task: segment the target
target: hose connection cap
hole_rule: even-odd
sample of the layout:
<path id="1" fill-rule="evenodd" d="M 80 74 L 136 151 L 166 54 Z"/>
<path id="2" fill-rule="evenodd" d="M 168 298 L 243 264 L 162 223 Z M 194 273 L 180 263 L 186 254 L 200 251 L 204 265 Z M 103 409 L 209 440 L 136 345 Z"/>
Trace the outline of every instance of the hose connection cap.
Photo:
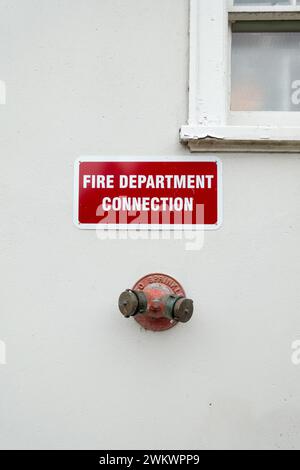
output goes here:
<path id="1" fill-rule="evenodd" d="M 127 290 L 121 294 L 119 298 L 119 307 L 120 311 L 124 316 L 125 318 L 129 318 L 137 314 L 141 314 L 147 312 L 147 300 L 145 294 L 141 292 L 131 290 Z"/>
<path id="2" fill-rule="evenodd" d="M 192 299 L 181 298 L 175 303 L 174 310 L 174 319 L 179 322 L 183 323 L 187 323 L 192 317 L 194 310 L 194 305 Z"/>

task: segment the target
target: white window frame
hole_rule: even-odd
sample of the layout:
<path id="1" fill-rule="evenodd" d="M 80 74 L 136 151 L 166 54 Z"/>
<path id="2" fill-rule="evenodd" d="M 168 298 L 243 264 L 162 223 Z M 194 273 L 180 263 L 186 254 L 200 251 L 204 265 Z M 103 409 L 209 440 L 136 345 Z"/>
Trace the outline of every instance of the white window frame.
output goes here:
<path id="1" fill-rule="evenodd" d="M 227 152 L 300 152 L 300 112 L 230 112 L 231 74 L 231 22 L 238 20 L 300 20 L 300 6 L 296 6 L 296 0 L 292 6 L 234 6 L 226 0 L 190 0 L 190 68 L 189 91 L 189 119 L 187 125 L 182 126 L 180 133 L 181 142 L 188 145 L 191 151 L 198 152 L 220 151 Z"/>

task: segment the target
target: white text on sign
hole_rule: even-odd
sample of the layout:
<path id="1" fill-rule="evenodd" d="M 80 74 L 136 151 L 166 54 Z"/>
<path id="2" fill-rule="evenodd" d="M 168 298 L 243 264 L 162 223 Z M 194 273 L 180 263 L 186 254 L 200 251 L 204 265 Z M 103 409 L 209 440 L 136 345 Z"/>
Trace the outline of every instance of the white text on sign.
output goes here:
<path id="1" fill-rule="evenodd" d="M 215 175 L 147 175 L 119 175 L 119 179 L 118 184 L 120 189 L 172 189 L 170 188 L 179 189 L 212 189 L 212 183 Z M 90 188 L 93 189 L 113 189 L 115 186 L 115 175 L 83 175 L 83 188 L 86 189 Z"/>

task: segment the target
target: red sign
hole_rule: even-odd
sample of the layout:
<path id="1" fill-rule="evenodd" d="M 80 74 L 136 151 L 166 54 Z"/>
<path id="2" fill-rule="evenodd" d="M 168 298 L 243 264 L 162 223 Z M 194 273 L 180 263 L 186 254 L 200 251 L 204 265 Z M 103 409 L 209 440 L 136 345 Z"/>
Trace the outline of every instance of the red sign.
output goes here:
<path id="1" fill-rule="evenodd" d="M 74 222 L 80 229 L 155 229 L 217 229 L 222 223 L 222 186 L 221 163 L 217 158 L 209 159 L 188 156 L 180 158 L 170 157 L 133 158 L 89 157 L 77 160 L 75 166 L 75 189 Z"/>

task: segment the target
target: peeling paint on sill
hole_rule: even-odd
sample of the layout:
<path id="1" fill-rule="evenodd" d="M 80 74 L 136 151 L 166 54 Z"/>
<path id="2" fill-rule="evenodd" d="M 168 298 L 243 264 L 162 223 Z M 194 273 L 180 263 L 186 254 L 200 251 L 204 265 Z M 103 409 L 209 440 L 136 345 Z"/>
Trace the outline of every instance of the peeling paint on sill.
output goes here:
<path id="1" fill-rule="evenodd" d="M 239 127 L 221 127 L 207 129 L 203 127 L 183 126 L 180 133 L 180 139 L 181 143 L 188 146 L 192 152 L 241 152 L 290 153 L 300 153 L 300 130 L 297 128 L 285 128 Z"/>

